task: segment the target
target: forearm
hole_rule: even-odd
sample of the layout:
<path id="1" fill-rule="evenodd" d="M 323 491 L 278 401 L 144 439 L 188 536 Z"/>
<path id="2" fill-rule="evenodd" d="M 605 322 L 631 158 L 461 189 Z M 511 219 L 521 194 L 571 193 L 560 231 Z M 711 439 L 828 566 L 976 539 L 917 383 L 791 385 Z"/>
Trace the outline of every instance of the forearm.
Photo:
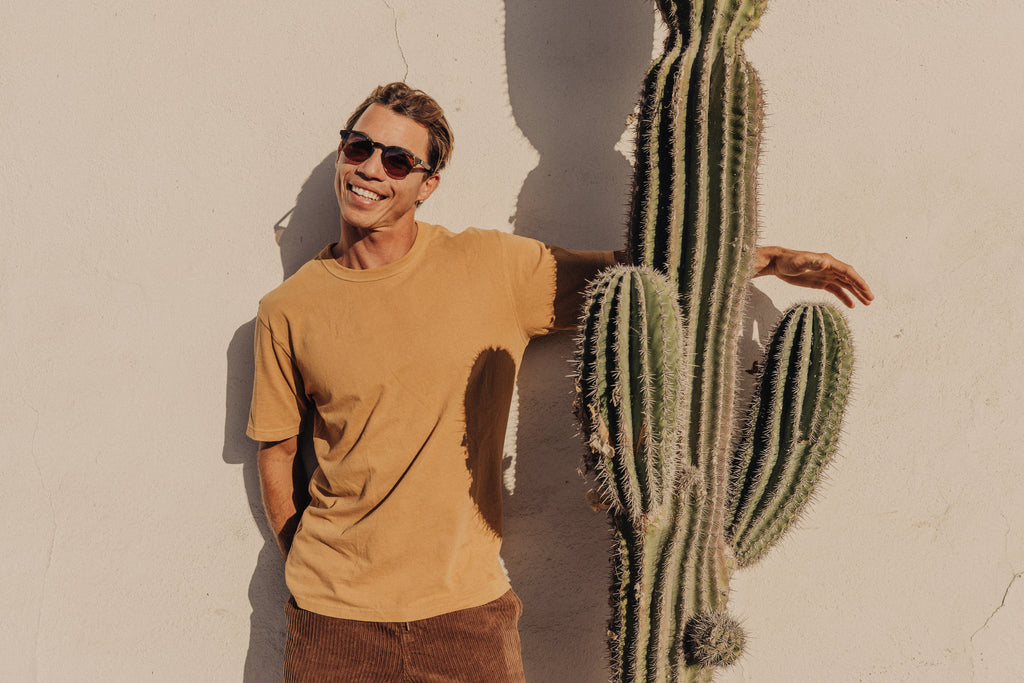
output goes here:
<path id="1" fill-rule="evenodd" d="M 272 443 L 262 443 L 258 453 L 258 467 L 262 498 L 269 525 L 283 556 L 287 557 L 303 509 L 307 500 L 307 493 L 301 486 L 297 486 L 296 470 L 300 463 L 297 457 L 297 436 L 283 441 Z"/>

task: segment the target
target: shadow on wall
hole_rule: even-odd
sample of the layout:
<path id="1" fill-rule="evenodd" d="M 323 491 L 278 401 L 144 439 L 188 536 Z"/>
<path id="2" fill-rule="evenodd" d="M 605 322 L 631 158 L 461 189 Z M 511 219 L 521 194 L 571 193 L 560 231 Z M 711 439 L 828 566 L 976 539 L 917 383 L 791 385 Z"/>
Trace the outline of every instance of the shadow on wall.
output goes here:
<path id="1" fill-rule="evenodd" d="M 506 48 L 510 97 L 516 121 L 542 158 L 524 182 L 517 204 L 516 232 L 568 248 L 613 249 L 623 247 L 631 168 L 614 147 L 621 137 L 650 60 L 654 13 L 642 3 L 594 0 L 581 18 L 578 3 L 562 0 L 538 3 L 527 0 L 506 0 Z M 514 493 L 505 500 L 503 560 L 526 608 L 520 626 L 527 680 L 585 682 L 606 680 L 605 652 L 611 537 L 605 514 L 593 512 L 583 500 L 589 484 L 578 475 L 583 446 L 572 417 L 572 335 L 560 334 L 531 343 L 518 378 L 520 406 Z M 283 562 L 264 516 L 256 467 L 256 444 L 245 436 L 252 387 L 254 319 L 238 327 L 229 344 L 223 460 L 241 467 L 248 503 L 264 539 L 249 586 L 251 607 L 250 639 L 243 680 L 247 683 L 281 680 L 285 625 Z M 267 239 L 278 240 L 284 280 L 337 237 L 339 221 L 333 186 L 334 151 L 315 167 L 301 189 L 294 208 L 267 230 Z M 765 295 L 752 288 L 751 308 L 740 349 L 744 370 L 760 355 L 753 322 L 762 341 L 780 314 Z M 308 432 L 299 445 L 309 473 L 314 460 Z M 749 393 L 753 376 L 741 373 Z"/>
<path id="2" fill-rule="evenodd" d="M 471 475 L 470 495 L 486 525 L 500 539 L 503 533 L 502 505 L 500 500 L 495 503 L 493 492 L 502 490 L 502 461 L 497 462 L 485 455 L 502 452 L 507 422 L 496 417 L 506 412 L 514 391 L 516 371 L 515 362 L 510 353 L 504 348 L 487 348 L 478 355 L 471 370 L 464 399 L 465 431 L 463 442 L 467 454 L 466 466 Z"/>
<path id="3" fill-rule="evenodd" d="M 539 165 L 526 178 L 517 202 L 516 232 L 567 248 L 623 249 L 632 170 L 623 156 L 615 149 L 637 100 L 642 79 L 650 63 L 654 20 L 652 7 L 618 0 L 594 0 L 581 12 L 579 3 L 566 0 L 537 3 L 530 0 L 506 0 L 505 40 L 510 100 L 517 124 L 540 154 Z M 525 606 L 520 626 L 527 681 L 606 681 L 605 650 L 610 569 L 611 533 L 605 514 L 593 512 L 584 500 L 589 484 L 578 475 L 584 449 L 572 417 L 571 334 L 537 340 L 529 346 L 518 380 L 520 404 L 514 493 L 506 498 L 504 560 L 511 579 Z M 761 353 L 754 331 L 764 338 L 780 314 L 767 297 L 752 287 L 749 316 L 740 345 L 743 368 L 748 370 Z M 741 391 L 752 391 L 753 375 L 741 372 Z"/>
<path id="4" fill-rule="evenodd" d="M 227 464 L 241 465 L 244 485 L 251 512 L 264 538 L 248 590 L 251 605 L 250 638 L 243 679 L 247 683 L 259 683 L 283 680 L 282 668 L 285 626 L 284 606 L 288 596 L 284 581 L 283 562 L 264 515 L 256 465 L 256 444 L 245 435 L 254 372 L 253 343 L 255 324 L 255 318 L 240 326 L 230 341 L 227 352 L 228 367 L 223 458 Z M 318 253 L 323 246 L 337 239 L 339 221 L 337 204 L 333 189 L 335 153 L 331 152 L 313 171 L 300 190 L 295 207 L 276 224 L 267 228 L 267 240 L 276 240 L 280 248 L 283 280 L 293 274 L 300 266 Z M 310 474 L 314 459 L 309 431 L 305 429 L 300 440 L 300 452 Z"/>
<path id="5" fill-rule="evenodd" d="M 631 178 L 629 162 L 615 149 L 637 100 L 641 80 L 649 64 L 654 23 L 653 10 L 642 3 L 601 0 L 595 2 L 506 0 L 505 42 L 509 93 L 515 121 L 540 155 L 538 166 L 527 177 L 518 197 L 515 232 L 566 248 L 622 249 Z M 583 449 L 572 414 L 572 334 L 561 334 L 531 342 L 519 374 L 519 415 L 514 493 L 506 498 L 504 560 L 514 587 L 525 605 L 520 625 L 526 680 L 581 682 L 606 680 L 605 653 L 611 537 L 605 514 L 593 512 L 584 500 L 589 484 L 578 475 Z"/>

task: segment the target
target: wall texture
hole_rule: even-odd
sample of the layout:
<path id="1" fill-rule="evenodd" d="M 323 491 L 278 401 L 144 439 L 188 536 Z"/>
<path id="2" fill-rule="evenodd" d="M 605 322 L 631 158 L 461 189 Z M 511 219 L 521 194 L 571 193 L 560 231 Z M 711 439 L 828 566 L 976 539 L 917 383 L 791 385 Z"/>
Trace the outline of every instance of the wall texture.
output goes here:
<path id="1" fill-rule="evenodd" d="M 474 225 L 515 231 L 569 247 L 618 248 L 629 181 L 627 120 L 650 55 L 656 21 L 645 2 L 553 0 L 400 0 L 281 2 L 0 3 L 0 450 L 0 513 L 4 551 L 0 556 L 0 681 L 272 681 L 281 678 L 283 568 L 262 519 L 251 444 L 243 435 L 250 386 L 252 322 L 257 299 L 336 234 L 330 158 L 347 112 L 377 83 L 403 78 L 435 95 L 447 108 L 457 135 L 455 162 L 421 216 L 457 229 Z M 879 296 L 875 305 L 849 314 L 861 358 L 840 461 L 804 524 L 758 568 L 737 575 L 732 600 L 752 636 L 748 653 L 723 681 L 1014 681 L 1024 679 L 1024 463 L 1020 454 L 1022 249 L 1024 154 L 1024 65 L 1020 45 L 1024 6 L 1012 0 L 912 0 L 847 3 L 776 0 L 747 48 L 767 87 L 770 113 L 762 172 L 763 242 L 830 251 L 858 266 Z M 528 676 L 535 681 L 602 681 L 608 534 L 603 517 L 588 509 L 571 409 L 568 338 L 539 341 L 530 351 L 520 378 L 518 418 L 509 435 L 506 566 L 527 607 L 522 626 Z M 745 348 L 751 355 L 778 313 L 800 293 L 759 279 Z"/>

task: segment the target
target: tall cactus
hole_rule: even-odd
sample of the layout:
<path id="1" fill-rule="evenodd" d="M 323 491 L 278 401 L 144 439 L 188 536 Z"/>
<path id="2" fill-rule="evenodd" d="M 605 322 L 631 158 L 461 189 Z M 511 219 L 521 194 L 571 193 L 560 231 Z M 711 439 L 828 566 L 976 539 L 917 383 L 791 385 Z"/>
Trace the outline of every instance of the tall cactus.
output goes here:
<path id="1" fill-rule="evenodd" d="M 840 313 L 827 306 L 799 306 L 788 312 L 770 342 L 742 437 L 731 447 L 737 351 L 746 288 L 756 252 L 756 178 L 762 119 L 762 91 L 756 74 L 742 52 L 742 42 L 756 27 L 768 0 L 657 0 L 669 32 L 662 56 L 652 65 L 644 84 L 638 123 L 633 201 L 627 245 L 632 265 L 609 269 L 592 284 L 588 296 L 578 353 L 578 412 L 590 449 L 588 464 L 596 471 L 619 539 L 613 580 L 610 648 L 615 681 L 707 681 L 716 667 L 734 662 L 743 648 L 743 631 L 726 610 L 731 571 L 755 561 L 788 529 L 809 498 L 823 466 L 834 453 L 852 366 L 849 332 Z"/>

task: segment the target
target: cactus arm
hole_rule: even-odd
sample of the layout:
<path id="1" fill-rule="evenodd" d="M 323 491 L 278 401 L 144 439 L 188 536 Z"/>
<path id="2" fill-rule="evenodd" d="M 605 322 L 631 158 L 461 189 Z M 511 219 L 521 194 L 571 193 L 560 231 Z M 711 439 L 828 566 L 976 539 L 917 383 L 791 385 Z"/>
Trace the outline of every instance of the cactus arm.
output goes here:
<path id="1" fill-rule="evenodd" d="M 589 289 L 578 354 L 577 410 L 589 438 L 590 459 L 612 512 L 612 518 L 620 540 L 613 585 L 612 657 L 624 680 L 664 680 L 669 674 L 667 654 L 676 639 L 675 607 L 680 581 L 682 544 L 675 537 L 692 535 L 689 512 L 694 479 L 691 467 L 681 458 L 679 400 L 687 365 L 680 314 L 673 288 L 664 276 L 645 268 L 617 267 L 604 272 Z"/>
<path id="2" fill-rule="evenodd" d="M 622 476 L 622 465 L 611 458 L 615 444 L 620 443 L 619 433 L 621 422 L 615 419 L 615 402 L 613 394 L 617 376 L 615 371 L 612 328 L 608 324 L 616 310 L 614 296 L 594 296 L 601 282 L 594 284 L 588 297 L 584 331 L 580 341 L 581 356 L 578 362 L 580 369 L 578 392 L 581 396 L 577 408 L 586 433 L 591 454 L 587 463 L 596 470 L 606 500 L 613 511 L 628 509 L 630 496 L 619 484 L 630 481 L 628 476 Z M 615 287 L 621 277 L 609 273 L 603 285 L 608 288 Z"/>
<path id="3" fill-rule="evenodd" d="M 769 343 L 745 433 L 738 446 L 733 464 L 733 489 L 727 528 L 739 566 L 748 566 L 764 555 L 793 524 L 809 502 L 823 469 L 833 457 L 838 445 L 842 416 L 850 388 L 853 358 L 849 329 L 841 314 L 831 306 L 796 306 L 786 313 Z"/>
<path id="4" fill-rule="evenodd" d="M 596 470 L 603 491 L 614 512 L 623 514 L 633 524 L 644 529 L 651 517 L 661 514 L 681 463 L 678 451 L 678 407 L 682 372 L 687 371 L 679 310 L 666 278 L 648 269 L 619 266 L 606 270 L 589 289 L 577 359 L 577 407 L 590 448 L 589 464 Z"/>
<path id="5" fill-rule="evenodd" d="M 791 311 L 777 325 L 765 350 L 748 414 L 748 422 L 742 439 L 733 458 L 729 517 L 727 521 L 730 534 L 734 539 L 751 520 L 750 503 L 764 497 L 770 478 L 762 474 L 773 471 L 773 460 L 780 451 L 783 402 L 773 400 L 772 392 L 779 387 L 786 386 L 790 365 L 786 360 L 785 350 L 794 347 L 798 316 Z M 755 460 L 755 454 L 760 454 L 760 459 Z"/>

